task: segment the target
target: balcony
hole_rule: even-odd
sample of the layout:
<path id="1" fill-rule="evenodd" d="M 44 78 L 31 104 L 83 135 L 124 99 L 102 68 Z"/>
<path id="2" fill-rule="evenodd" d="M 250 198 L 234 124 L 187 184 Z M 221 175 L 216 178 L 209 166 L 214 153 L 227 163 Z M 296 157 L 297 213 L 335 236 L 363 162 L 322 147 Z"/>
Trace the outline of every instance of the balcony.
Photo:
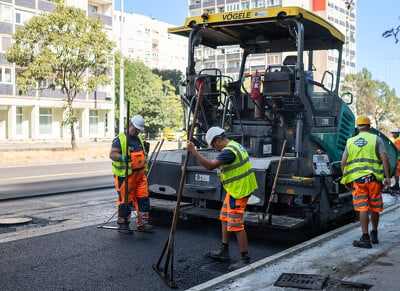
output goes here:
<path id="1" fill-rule="evenodd" d="M 105 25 L 110 26 L 112 26 L 112 17 L 104 15 L 105 14 L 101 14 L 94 12 L 90 12 L 89 10 L 88 15 L 89 17 L 94 19 L 99 18 L 101 22 Z"/>
<path id="2" fill-rule="evenodd" d="M 104 5 L 112 5 L 113 3 L 113 1 L 111 0 L 90 0 L 89 3 L 89 4 Z"/>

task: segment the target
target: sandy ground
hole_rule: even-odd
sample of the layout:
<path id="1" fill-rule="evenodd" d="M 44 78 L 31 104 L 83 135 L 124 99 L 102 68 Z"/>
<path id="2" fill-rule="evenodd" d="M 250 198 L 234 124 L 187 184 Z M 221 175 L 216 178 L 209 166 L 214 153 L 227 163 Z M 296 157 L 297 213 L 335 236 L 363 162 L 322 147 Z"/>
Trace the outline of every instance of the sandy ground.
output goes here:
<path id="1" fill-rule="evenodd" d="M 60 162 L 80 162 L 102 160 L 109 160 L 109 153 L 111 146 L 111 141 L 107 142 L 95 143 L 90 143 L 82 145 L 78 145 L 77 149 L 73 150 L 69 148 L 69 145 L 57 144 L 30 145 L 28 149 L 24 143 L 0 145 L 0 167 L 5 167 L 29 164 L 38 164 Z M 161 150 L 174 149 L 178 149 L 178 143 L 165 141 L 161 149 Z M 150 151 L 152 152 L 155 148 L 158 141 L 150 141 L 151 146 Z"/>

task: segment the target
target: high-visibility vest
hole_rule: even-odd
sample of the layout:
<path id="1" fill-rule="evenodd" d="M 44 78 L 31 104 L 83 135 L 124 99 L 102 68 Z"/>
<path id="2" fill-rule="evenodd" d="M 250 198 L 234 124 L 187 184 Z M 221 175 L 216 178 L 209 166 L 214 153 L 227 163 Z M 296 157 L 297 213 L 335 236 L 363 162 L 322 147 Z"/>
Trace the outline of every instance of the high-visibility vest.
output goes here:
<path id="1" fill-rule="evenodd" d="M 399 151 L 400 149 L 400 137 L 398 137 L 394 139 L 394 144 Z M 398 154 L 398 160 L 400 160 L 400 154 Z"/>
<path id="2" fill-rule="evenodd" d="M 121 177 L 125 177 L 126 164 L 124 162 L 118 161 L 112 161 L 112 171 L 114 175 Z M 126 153 L 126 146 L 127 140 L 126 135 L 125 133 L 121 133 L 116 137 L 119 138 L 121 147 L 122 155 L 126 155 L 130 156 L 130 152 L 128 148 L 128 153 Z M 146 149 L 144 145 L 144 142 L 140 134 L 137 136 L 140 142 L 142 147 L 145 160 L 145 167 L 147 170 L 147 160 L 146 162 L 147 154 Z M 128 174 L 129 176 L 132 172 L 132 167 L 130 161 L 128 164 Z"/>
<path id="3" fill-rule="evenodd" d="M 351 182 L 357 179 L 370 174 L 374 175 L 378 181 L 382 181 L 384 176 L 384 171 L 383 164 L 379 157 L 378 157 L 376 149 L 377 145 L 377 136 L 368 132 L 361 132 L 356 136 L 348 139 L 347 143 L 348 157 L 345 165 L 344 170 L 343 176 L 341 182 L 343 184 Z"/>
<path id="4" fill-rule="evenodd" d="M 238 199 L 248 196 L 255 190 L 258 188 L 257 182 L 251 165 L 247 151 L 238 143 L 234 141 L 230 141 L 226 147 L 222 150 L 229 150 L 235 154 L 235 160 L 230 164 L 225 164 L 221 165 L 221 181 L 226 192 L 230 194 L 233 198 Z"/>

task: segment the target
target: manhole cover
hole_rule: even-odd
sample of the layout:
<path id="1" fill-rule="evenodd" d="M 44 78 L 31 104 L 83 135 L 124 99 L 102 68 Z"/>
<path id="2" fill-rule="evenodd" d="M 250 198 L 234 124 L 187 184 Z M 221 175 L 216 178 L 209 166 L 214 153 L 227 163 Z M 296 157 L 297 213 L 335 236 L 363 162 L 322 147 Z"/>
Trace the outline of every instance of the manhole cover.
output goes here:
<path id="1" fill-rule="evenodd" d="M 282 273 L 280 277 L 278 279 L 274 284 L 274 286 L 283 287 L 287 287 L 307 289 L 321 289 L 328 278 L 328 275 L 320 275 L 302 274 L 286 273 Z"/>
<path id="2" fill-rule="evenodd" d="M 0 225 L 10 225 L 23 224 L 28 223 L 32 221 L 32 218 L 24 217 L 13 217 L 11 218 L 0 218 Z"/>

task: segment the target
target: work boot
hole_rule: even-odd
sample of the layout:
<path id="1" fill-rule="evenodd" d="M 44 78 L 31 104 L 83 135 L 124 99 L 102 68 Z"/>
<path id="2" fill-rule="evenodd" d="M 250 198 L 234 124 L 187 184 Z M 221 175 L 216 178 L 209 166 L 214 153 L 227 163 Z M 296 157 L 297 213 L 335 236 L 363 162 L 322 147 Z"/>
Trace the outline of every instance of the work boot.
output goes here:
<path id="1" fill-rule="evenodd" d="M 240 260 L 235 263 L 230 265 L 228 268 L 229 272 L 230 271 L 236 270 L 250 264 L 250 258 L 248 254 L 245 254 L 247 255 L 241 257 Z"/>
<path id="2" fill-rule="evenodd" d="M 374 231 L 373 229 L 370 233 L 370 240 L 372 244 L 379 244 L 378 236 L 378 232 L 376 230 Z"/>
<path id="3" fill-rule="evenodd" d="M 118 228 L 118 232 L 124 234 L 133 234 L 133 230 L 130 229 L 129 225 L 125 224 L 119 224 Z"/>
<path id="4" fill-rule="evenodd" d="M 210 253 L 210 257 L 215 260 L 220 261 L 226 261 L 230 260 L 229 252 L 229 248 L 223 244 L 222 243 L 219 249 L 220 250 L 215 251 L 211 251 Z"/>
<path id="5" fill-rule="evenodd" d="M 353 246 L 363 248 L 372 248 L 372 247 L 369 235 L 367 234 L 363 234 L 359 240 L 357 240 L 353 241 Z"/>
<path id="6" fill-rule="evenodd" d="M 392 190 L 399 190 L 400 188 L 398 183 L 396 183 L 391 187 L 389 188 Z"/>
<path id="7" fill-rule="evenodd" d="M 148 223 L 145 223 L 139 226 L 137 226 L 137 229 L 139 232 L 152 233 L 155 231 L 153 226 L 152 225 Z"/>

